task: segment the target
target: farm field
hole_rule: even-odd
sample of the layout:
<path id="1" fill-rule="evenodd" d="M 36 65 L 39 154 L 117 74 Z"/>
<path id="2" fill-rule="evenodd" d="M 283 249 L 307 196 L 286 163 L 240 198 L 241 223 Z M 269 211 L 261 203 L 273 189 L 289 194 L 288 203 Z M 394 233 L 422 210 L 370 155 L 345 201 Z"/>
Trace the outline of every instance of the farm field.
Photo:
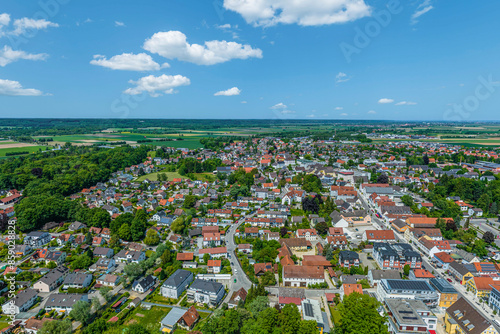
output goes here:
<path id="1" fill-rule="evenodd" d="M 6 153 L 19 152 L 25 152 L 27 151 L 31 153 L 37 152 L 41 150 L 42 151 L 46 150 L 49 148 L 46 146 L 30 146 L 3 148 L 0 144 L 0 157 L 5 157 Z M 49 149 L 51 148 L 50 146 Z"/>

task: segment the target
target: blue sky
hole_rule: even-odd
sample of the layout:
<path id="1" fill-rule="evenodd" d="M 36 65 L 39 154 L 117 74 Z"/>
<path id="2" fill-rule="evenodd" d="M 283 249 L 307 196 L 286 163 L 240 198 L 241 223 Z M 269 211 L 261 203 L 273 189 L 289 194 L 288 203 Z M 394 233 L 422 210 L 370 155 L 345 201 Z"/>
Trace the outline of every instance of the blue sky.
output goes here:
<path id="1" fill-rule="evenodd" d="M 39 0 L 3 0 L 0 9 L 0 117 L 169 118 L 356 119 L 473 121 L 478 120 L 500 120 L 500 41 L 498 37 L 500 1 L 466 1 L 420 0 L 416 1 L 318 0 L 287 1 L 283 0 L 141 0 Z"/>

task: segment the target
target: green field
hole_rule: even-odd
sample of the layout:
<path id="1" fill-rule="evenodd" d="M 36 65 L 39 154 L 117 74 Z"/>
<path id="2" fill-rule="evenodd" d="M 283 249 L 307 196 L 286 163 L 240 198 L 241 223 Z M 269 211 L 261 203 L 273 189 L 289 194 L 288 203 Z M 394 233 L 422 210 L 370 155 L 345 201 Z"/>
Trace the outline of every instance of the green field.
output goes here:
<path id="1" fill-rule="evenodd" d="M 30 147 L 26 147 L 6 148 L 0 148 L 0 157 L 4 157 L 6 153 L 15 152 L 28 152 L 32 153 L 37 152 L 41 149 L 42 151 L 47 150 L 47 146 L 31 146 Z"/>
<path id="2" fill-rule="evenodd" d="M 147 174 L 139 177 L 138 176 L 137 181 L 142 181 L 146 179 L 150 180 L 151 181 L 157 181 L 158 179 L 158 173 L 151 173 L 152 174 Z M 188 177 L 182 176 L 176 172 L 159 172 L 159 173 L 163 173 L 167 175 L 168 179 L 168 181 L 172 181 L 175 178 L 180 178 L 185 179 Z"/>

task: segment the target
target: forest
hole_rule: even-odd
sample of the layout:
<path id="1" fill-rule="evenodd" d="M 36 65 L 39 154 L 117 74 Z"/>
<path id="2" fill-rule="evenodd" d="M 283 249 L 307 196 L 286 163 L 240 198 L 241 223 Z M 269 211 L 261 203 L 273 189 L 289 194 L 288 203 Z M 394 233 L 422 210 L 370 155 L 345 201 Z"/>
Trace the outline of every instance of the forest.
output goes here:
<path id="1" fill-rule="evenodd" d="M 55 221 L 57 222 L 88 214 L 81 212 L 81 206 L 64 197 L 92 186 L 99 182 L 107 181 L 113 173 L 126 167 L 143 162 L 147 156 L 148 148 L 144 146 L 137 148 L 127 146 L 110 149 L 66 145 L 65 149 L 40 153 L 4 160 L 0 164 L 0 188 L 24 190 L 22 199 L 15 207 L 18 220 L 18 228 L 25 232 L 38 228 L 48 222 Z"/>

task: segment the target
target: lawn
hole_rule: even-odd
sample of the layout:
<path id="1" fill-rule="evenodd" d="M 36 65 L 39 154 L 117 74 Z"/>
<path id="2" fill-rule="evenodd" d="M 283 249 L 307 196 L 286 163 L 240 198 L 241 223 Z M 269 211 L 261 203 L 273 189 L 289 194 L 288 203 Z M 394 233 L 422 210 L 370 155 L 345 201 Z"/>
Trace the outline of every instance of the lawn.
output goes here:
<path id="1" fill-rule="evenodd" d="M 124 325 L 133 324 L 135 323 L 140 324 L 148 329 L 153 333 L 159 333 L 160 329 L 160 322 L 171 310 L 171 308 L 154 306 L 149 310 L 147 310 L 140 307 L 136 308 L 130 316 L 125 320 Z"/>
<path id="2" fill-rule="evenodd" d="M 158 173 L 163 173 L 161 174 L 166 174 L 168 178 L 168 181 L 172 181 L 175 178 L 180 178 L 185 179 L 188 177 L 184 177 L 179 174 L 180 173 L 174 172 L 160 172 L 156 173 L 147 174 L 142 176 L 141 176 L 136 180 L 141 181 L 148 179 L 151 181 L 156 181 L 158 180 Z"/>
<path id="3" fill-rule="evenodd" d="M 340 313 L 337 309 L 336 307 L 329 306 L 331 314 L 332 314 L 334 324 L 336 323 L 337 325 L 340 321 L 341 317 Z"/>
<path id="4" fill-rule="evenodd" d="M 5 148 L 1 148 L 0 151 L 0 157 L 6 156 L 5 155 L 6 153 L 17 152 L 28 152 L 33 153 L 41 151 L 39 150 L 43 151 L 47 150 L 47 146 L 29 146 L 25 147 Z M 49 147 L 50 149 L 52 148 L 50 147 Z"/>

